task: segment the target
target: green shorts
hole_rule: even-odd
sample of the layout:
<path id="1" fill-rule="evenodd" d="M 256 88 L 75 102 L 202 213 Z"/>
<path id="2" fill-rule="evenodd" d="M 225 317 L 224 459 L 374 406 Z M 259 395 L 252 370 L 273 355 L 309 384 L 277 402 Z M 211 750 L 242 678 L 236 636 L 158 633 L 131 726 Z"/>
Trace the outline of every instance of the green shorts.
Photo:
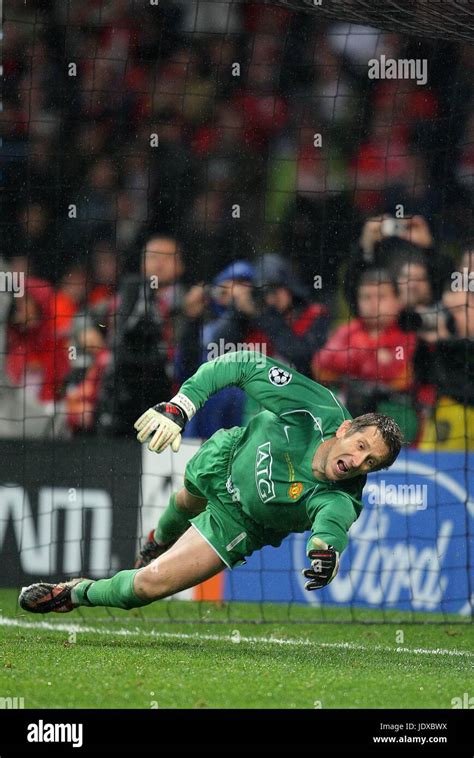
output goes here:
<path id="1" fill-rule="evenodd" d="M 246 562 L 245 558 L 268 543 L 265 529 L 258 524 L 242 511 L 240 503 L 235 500 L 229 483 L 232 453 L 242 434 L 242 427 L 218 430 L 205 442 L 187 464 L 185 471 L 184 486 L 191 494 L 208 499 L 205 510 L 197 516 L 192 518 L 190 522 L 230 569 Z"/>

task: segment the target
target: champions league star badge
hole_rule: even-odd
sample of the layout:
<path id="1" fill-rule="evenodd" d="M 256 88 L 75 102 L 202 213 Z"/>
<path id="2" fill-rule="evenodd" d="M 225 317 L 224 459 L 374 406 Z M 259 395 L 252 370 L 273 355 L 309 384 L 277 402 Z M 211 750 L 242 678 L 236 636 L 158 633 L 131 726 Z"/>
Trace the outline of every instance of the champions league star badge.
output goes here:
<path id="1" fill-rule="evenodd" d="M 285 370 L 275 366 L 269 368 L 268 377 L 271 383 L 277 386 L 283 386 L 287 384 L 291 381 L 292 377 L 291 373 Z"/>

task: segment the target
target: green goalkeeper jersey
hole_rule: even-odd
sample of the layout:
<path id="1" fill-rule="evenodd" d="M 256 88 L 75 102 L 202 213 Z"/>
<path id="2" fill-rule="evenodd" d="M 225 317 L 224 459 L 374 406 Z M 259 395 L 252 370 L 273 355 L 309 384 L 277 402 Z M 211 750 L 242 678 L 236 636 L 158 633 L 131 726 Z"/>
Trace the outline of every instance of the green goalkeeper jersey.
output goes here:
<path id="1" fill-rule="evenodd" d="M 347 546 L 347 531 L 362 509 L 361 497 L 366 475 L 339 482 L 317 480 L 312 469 L 312 459 L 321 442 L 333 436 L 342 422 L 353 417 L 330 390 L 293 370 L 277 360 L 248 350 L 226 354 L 204 364 L 179 389 L 199 410 L 210 396 L 227 386 L 237 385 L 266 409 L 255 416 L 236 436 L 228 471 L 222 471 L 222 483 L 240 504 L 242 511 L 270 532 L 282 534 L 311 531 L 332 544 L 340 552 Z M 312 547 L 309 539 L 308 550 Z"/>

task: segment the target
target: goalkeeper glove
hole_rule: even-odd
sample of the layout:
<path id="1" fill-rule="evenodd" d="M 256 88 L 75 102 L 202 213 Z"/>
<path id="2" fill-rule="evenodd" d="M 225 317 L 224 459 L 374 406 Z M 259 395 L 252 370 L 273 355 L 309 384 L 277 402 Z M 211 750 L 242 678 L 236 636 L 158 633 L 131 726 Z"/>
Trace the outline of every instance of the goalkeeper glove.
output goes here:
<path id="1" fill-rule="evenodd" d="M 170 444 L 173 452 L 178 452 L 181 442 L 181 435 L 189 419 L 194 415 L 195 407 L 184 395 L 178 395 L 167 403 L 160 403 L 144 412 L 135 422 L 134 427 L 138 432 L 137 439 L 140 443 L 148 441 L 148 449 L 153 452 L 162 453 Z M 174 400 L 181 400 L 185 410 Z"/>
<path id="2" fill-rule="evenodd" d="M 330 545 L 316 537 L 312 537 L 312 541 L 317 547 L 309 551 L 308 556 L 311 560 L 311 568 L 302 571 L 304 577 L 308 579 L 305 585 L 305 589 L 309 591 L 323 588 L 332 581 L 337 574 L 339 566 L 339 553 Z"/>

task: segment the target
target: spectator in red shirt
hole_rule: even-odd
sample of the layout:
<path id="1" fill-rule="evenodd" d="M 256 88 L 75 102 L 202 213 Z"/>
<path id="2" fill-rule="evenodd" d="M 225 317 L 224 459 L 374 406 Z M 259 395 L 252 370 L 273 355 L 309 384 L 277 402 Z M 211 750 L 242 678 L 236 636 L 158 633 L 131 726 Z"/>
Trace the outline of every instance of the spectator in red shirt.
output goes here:
<path id="1" fill-rule="evenodd" d="M 45 403 L 60 399 L 63 381 L 70 368 L 66 345 L 57 332 L 55 314 L 55 297 L 54 290 L 48 282 L 29 276 L 25 281 L 24 295 L 14 298 L 7 329 L 7 352 L 6 369 L 9 380 L 16 386 L 23 386 L 41 402 Z"/>
<path id="2" fill-rule="evenodd" d="M 365 272 L 359 280 L 357 291 L 357 307 L 358 317 L 336 329 L 322 350 L 315 354 L 312 361 L 312 370 L 315 380 L 327 383 L 337 383 L 344 386 L 347 380 L 363 380 L 365 388 L 369 382 L 380 388 L 388 388 L 398 391 L 409 391 L 413 384 L 413 358 L 416 346 L 415 334 L 403 332 L 398 325 L 397 320 L 402 306 L 397 285 L 383 269 L 373 269 Z"/>

